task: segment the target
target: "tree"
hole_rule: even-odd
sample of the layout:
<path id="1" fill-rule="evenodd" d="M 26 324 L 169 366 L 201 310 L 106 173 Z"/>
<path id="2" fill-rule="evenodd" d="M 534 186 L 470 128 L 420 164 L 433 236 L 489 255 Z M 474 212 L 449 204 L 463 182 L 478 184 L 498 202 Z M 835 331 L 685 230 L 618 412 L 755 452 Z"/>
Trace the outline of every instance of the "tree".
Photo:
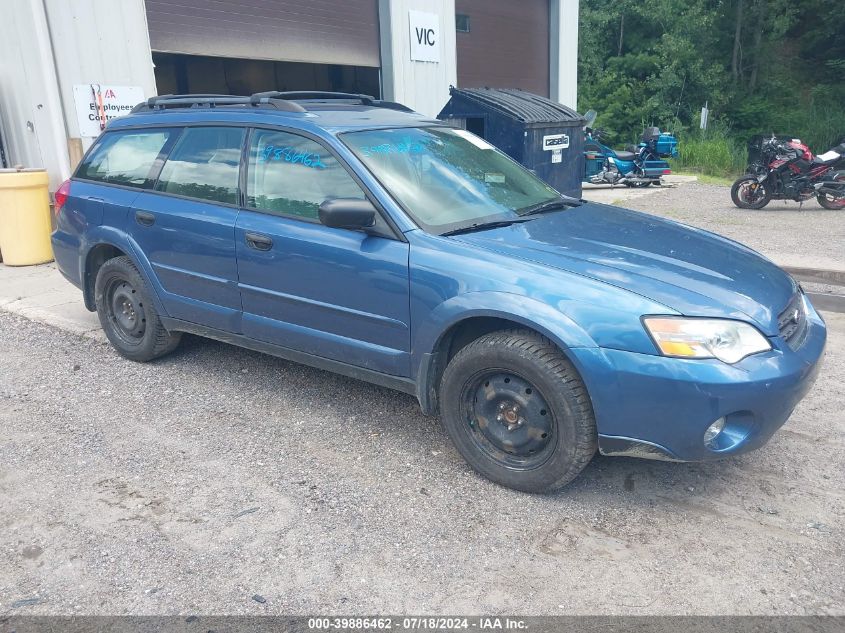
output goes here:
<path id="1" fill-rule="evenodd" d="M 601 126 L 616 133 L 618 143 L 634 139 L 648 123 L 680 131 L 691 131 L 697 124 L 698 110 L 707 100 L 717 123 L 739 137 L 775 129 L 800 136 L 822 146 L 845 133 L 845 39 L 842 35 L 840 0 L 691 0 L 647 0 L 610 2 L 595 0 L 582 0 L 579 45 L 579 99 L 582 109 L 593 108 L 599 112 Z"/>

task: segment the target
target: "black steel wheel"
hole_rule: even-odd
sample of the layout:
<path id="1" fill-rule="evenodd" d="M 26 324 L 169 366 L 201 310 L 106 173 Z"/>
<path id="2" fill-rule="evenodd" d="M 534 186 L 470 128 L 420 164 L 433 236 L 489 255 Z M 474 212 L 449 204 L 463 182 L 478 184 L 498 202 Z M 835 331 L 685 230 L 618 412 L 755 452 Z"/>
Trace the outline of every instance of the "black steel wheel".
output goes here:
<path id="1" fill-rule="evenodd" d="M 127 281 L 118 277 L 112 279 L 105 291 L 105 301 L 107 305 L 107 313 L 111 326 L 111 330 L 128 345 L 135 345 L 142 341 L 146 330 L 146 315 L 143 301 L 133 286 Z"/>
<path id="2" fill-rule="evenodd" d="M 179 343 L 180 333 L 170 333 L 162 325 L 145 281 L 129 258 L 122 256 L 106 261 L 98 271 L 95 283 L 95 301 L 99 320 L 107 337 L 115 349 L 122 355 L 132 360 L 143 362 L 151 360 L 172 351 Z"/>
<path id="3" fill-rule="evenodd" d="M 764 183 L 759 182 L 756 176 L 743 176 L 734 182 L 731 189 L 731 198 L 736 207 L 747 209 L 760 209 L 766 206 L 771 200 L 771 195 Z"/>
<path id="4" fill-rule="evenodd" d="M 484 453 L 493 461 L 507 468 L 531 469 L 541 465 L 549 457 L 557 439 L 553 414 L 540 390 L 528 380 L 508 370 L 498 368 L 484 371 L 466 381 L 461 396 L 462 415 L 471 429 L 470 437 L 478 450 Z"/>
<path id="5" fill-rule="evenodd" d="M 484 335 L 461 349 L 450 361 L 443 375 L 439 392 L 439 399 L 444 427 L 460 453 L 475 470 L 495 482 L 514 489 L 530 492 L 548 492 L 564 486 L 577 476 L 594 455 L 598 443 L 594 417 L 587 391 L 576 370 L 561 351 L 552 342 L 538 334 L 527 330 L 505 330 Z"/>

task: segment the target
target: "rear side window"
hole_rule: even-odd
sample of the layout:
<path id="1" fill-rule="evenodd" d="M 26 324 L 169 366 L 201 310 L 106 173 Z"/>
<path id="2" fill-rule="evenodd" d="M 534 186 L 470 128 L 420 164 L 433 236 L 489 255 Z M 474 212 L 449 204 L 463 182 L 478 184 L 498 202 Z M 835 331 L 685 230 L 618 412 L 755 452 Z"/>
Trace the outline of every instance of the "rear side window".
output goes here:
<path id="1" fill-rule="evenodd" d="M 152 167 L 171 135 L 177 134 L 179 130 L 160 129 L 139 131 L 135 130 L 112 132 L 106 133 L 94 149 L 81 164 L 75 176 L 79 178 L 142 188 L 152 186 L 149 178 Z"/>
<path id="2" fill-rule="evenodd" d="M 247 189 L 247 205 L 258 210 L 283 215 L 290 215 L 317 220 L 319 204 L 332 198 L 350 198 L 365 199 L 365 194 L 344 168 L 325 147 L 309 139 L 289 133 L 257 129 L 253 133 L 249 156 L 249 165 Z"/>
<path id="3" fill-rule="evenodd" d="M 238 204 L 238 190 L 239 168 L 243 139 L 245 132 L 244 128 L 224 127 L 186 128 L 164 165 L 155 188 L 159 191 L 172 194 L 230 204 Z"/>

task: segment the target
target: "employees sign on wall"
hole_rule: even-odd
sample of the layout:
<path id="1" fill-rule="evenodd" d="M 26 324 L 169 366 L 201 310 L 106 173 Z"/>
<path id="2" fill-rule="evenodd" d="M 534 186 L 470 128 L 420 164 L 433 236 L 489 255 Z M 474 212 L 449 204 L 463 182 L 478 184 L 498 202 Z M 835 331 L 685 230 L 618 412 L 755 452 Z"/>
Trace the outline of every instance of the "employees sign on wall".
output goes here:
<path id="1" fill-rule="evenodd" d="M 410 57 L 411 61 L 440 62 L 440 23 L 438 14 L 415 11 L 411 10 L 409 14 L 410 38 Z"/>
<path id="2" fill-rule="evenodd" d="M 79 126 L 79 133 L 81 137 L 93 138 L 99 136 L 109 119 L 128 114 L 133 107 L 144 100 L 143 88 L 136 86 L 118 86 L 95 84 L 84 84 L 73 86 L 75 108 Z"/>

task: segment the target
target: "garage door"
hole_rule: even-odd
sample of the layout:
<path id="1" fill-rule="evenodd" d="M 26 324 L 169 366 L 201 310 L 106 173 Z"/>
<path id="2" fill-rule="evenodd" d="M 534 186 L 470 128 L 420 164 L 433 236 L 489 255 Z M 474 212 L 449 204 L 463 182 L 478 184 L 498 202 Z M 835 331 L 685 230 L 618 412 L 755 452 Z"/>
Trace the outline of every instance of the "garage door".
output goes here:
<path id="1" fill-rule="evenodd" d="M 307 2 L 288 0 L 238 0 L 234 1 L 212 0 L 145 0 L 152 51 L 197 55 L 309 62 L 313 63 L 379 67 L 379 54 L 377 0 L 311 0 Z"/>
<path id="2" fill-rule="evenodd" d="M 543 0 L 456 0 L 457 28 L 456 40 L 457 50 L 457 76 L 459 88 L 491 87 L 496 88 L 518 88 L 549 97 L 549 0 Z"/>

